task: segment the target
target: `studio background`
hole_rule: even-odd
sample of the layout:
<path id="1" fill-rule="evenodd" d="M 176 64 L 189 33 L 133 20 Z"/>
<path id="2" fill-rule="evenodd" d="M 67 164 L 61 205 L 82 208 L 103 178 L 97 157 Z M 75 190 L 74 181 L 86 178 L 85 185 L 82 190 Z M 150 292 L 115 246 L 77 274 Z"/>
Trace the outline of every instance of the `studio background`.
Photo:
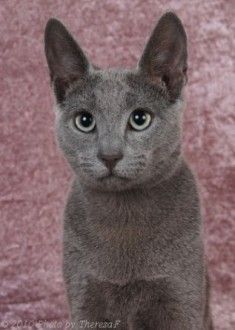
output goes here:
<path id="1" fill-rule="evenodd" d="M 235 4 L 233 0 L 172 0 L 168 1 L 152 0 L 120 0 L 116 1 L 72 0 L 49 1 L 43 0 L 0 0 L 0 155 L 1 159 L 0 178 L 0 321 L 26 321 L 30 320 L 65 321 L 68 314 L 61 272 L 61 223 L 63 207 L 69 187 L 71 172 L 57 148 L 54 136 L 54 116 L 53 111 L 54 99 L 51 91 L 48 72 L 44 55 L 43 36 L 45 25 L 50 16 L 60 18 L 74 35 L 92 62 L 102 67 L 122 66 L 131 67 L 136 64 L 157 18 L 166 10 L 173 9 L 181 18 L 188 34 L 189 52 L 189 62 L 188 83 L 185 91 L 186 109 L 184 117 L 184 148 L 186 156 L 199 178 L 204 207 L 206 249 L 212 286 L 212 312 L 216 330 L 224 330 L 235 329 L 235 150 L 235 63 L 234 59 L 235 49 Z"/>

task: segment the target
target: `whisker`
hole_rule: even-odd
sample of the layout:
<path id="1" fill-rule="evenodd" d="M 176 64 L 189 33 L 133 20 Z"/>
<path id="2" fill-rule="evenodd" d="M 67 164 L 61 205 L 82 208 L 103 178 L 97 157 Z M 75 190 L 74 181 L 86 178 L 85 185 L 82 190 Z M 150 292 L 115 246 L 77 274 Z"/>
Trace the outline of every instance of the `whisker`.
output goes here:
<path id="1" fill-rule="evenodd" d="M 144 159 L 145 161 L 146 157 L 143 155 L 134 155 L 134 159 Z"/>
<path id="2" fill-rule="evenodd" d="M 132 162 L 128 163 L 128 166 L 145 166 L 146 164 L 146 162 Z"/>
<path id="3" fill-rule="evenodd" d="M 80 163 L 80 167 L 93 167 L 94 165 L 95 164 L 89 163 Z"/>

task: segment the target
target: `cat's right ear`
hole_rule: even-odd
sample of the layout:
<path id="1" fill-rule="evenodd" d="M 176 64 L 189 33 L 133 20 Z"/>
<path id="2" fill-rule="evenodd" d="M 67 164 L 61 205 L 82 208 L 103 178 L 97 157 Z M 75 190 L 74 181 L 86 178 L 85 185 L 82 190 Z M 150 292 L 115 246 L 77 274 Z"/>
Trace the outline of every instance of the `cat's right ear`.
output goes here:
<path id="1" fill-rule="evenodd" d="M 82 50 L 72 36 L 61 22 L 55 18 L 51 18 L 48 22 L 45 29 L 45 53 L 48 64 L 51 79 L 55 94 L 58 102 L 63 101 L 65 96 L 66 91 L 73 82 L 80 79 L 84 78 L 88 73 L 89 68 L 90 64 Z"/>

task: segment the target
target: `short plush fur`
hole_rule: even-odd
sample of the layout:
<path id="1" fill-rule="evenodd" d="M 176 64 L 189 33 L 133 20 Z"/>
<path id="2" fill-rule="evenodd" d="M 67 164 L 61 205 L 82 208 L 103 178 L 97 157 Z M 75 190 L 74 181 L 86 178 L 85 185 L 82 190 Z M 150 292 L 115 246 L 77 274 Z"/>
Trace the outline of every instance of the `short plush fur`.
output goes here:
<path id="1" fill-rule="evenodd" d="M 76 330 L 91 325 L 87 322 L 97 322 L 96 327 L 105 325 L 127 330 L 185 330 L 212 329 L 208 304 L 208 284 L 204 253 L 202 220 L 199 199 L 195 179 L 181 152 L 181 117 L 183 110 L 182 92 L 187 80 L 187 38 L 181 22 L 174 13 L 168 12 L 161 17 L 153 31 L 136 68 L 132 70 L 120 69 L 102 70 L 91 64 L 80 47 L 62 24 L 57 19 L 50 19 L 45 30 L 45 48 L 52 84 L 56 98 L 56 131 L 59 144 L 74 173 L 74 178 L 64 214 L 64 276 L 72 319 L 76 324 Z M 143 129 L 133 127 L 131 120 L 135 111 L 151 118 L 149 125 Z M 90 132 L 84 132 L 76 122 L 85 113 L 96 124 Z"/>

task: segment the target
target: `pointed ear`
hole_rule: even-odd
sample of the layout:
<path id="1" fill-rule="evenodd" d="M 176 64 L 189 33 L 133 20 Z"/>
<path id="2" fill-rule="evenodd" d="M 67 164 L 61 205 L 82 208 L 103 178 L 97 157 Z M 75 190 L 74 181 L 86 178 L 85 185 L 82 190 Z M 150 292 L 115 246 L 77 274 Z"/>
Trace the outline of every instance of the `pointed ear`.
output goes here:
<path id="1" fill-rule="evenodd" d="M 76 80 L 82 78 L 88 74 L 89 62 L 86 57 L 82 50 L 74 39 L 62 23 L 58 20 L 52 17 L 48 22 L 46 26 L 45 33 L 45 52 L 47 60 L 50 73 L 51 80 L 54 88 L 54 91 L 58 101 L 63 101 L 67 88 Z"/>
<path id="2" fill-rule="evenodd" d="M 187 81 L 187 39 L 185 31 L 179 18 L 173 12 L 168 12 L 161 17 L 152 33 L 139 62 L 139 71 L 144 74 L 151 83 L 158 85 L 169 95 L 170 99 L 176 99 L 180 94 L 183 87 Z"/>

